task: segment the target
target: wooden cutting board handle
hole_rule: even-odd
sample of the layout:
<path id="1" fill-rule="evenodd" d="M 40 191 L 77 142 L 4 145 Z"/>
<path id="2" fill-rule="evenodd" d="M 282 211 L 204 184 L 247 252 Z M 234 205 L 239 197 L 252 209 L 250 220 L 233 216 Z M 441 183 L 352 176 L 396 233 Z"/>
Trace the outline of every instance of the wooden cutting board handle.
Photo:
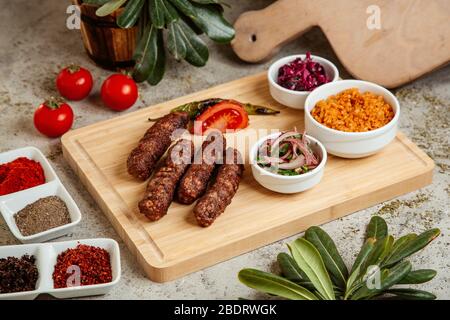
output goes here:
<path id="1" fill-rule="evenodd" d="M 239 17 L 234 26 L 236 31 L 236 36 L 232 43 L 233 51 L 243 60 L 249 62 L 259 62 L 269 57 L 273 54 L 285 43 L 299 36 L 317 24 L 316 12 L 310 10 L 311 3 L 316 1 L 304 0 L 280 0 L 261 10 L 245 12 Z"/>

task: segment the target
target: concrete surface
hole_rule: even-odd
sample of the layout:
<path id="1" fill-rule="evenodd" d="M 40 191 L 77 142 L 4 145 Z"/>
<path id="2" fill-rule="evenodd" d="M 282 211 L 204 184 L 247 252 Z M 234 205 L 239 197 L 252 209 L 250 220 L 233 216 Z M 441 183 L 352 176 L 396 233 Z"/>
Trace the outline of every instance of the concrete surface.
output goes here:
<path id="1" fill-rule="evenodd" d="M 239 297 L 252 298 L 262 297 L 240 284 L 236 276 L 239 270 L 245 267 L 252 267 L 267 270 L 276 270 L 274 261 L 278 252 L 286 250 L 286 243 L 295 238 L 287 239 L 262 248 L 170 283 L 157 284 L 147 280 L 133 257 L 121 241 L 92 198 L 81 184 L 62 157 L 60 141 L 47 139 L 34 130 L 32 119 L 34 109 L 47 97 L 55 94 L 54 81 L 55 75 L 60 68 L 72 62 L 81 64 L 92 70 L 95 79 L 104 79 L 109 73 L 95 66 L 85 55 L 79 32 L 66 29 L 65 25 L 67 1 L 54 0 L 40 1 L 17 0 L 13 1 L 1 0 L 0 23 L 0 112 L 0 152 L 28 145 L 39 147 L 48 157 L 63 182 L 78 204 L 83 214 L 83 222 L 68 239 L 78 239 L 96 237 L 110 237 L 119 241 L 122 251 L 123 270 L 121 284 L 108 295 L 100 298 L 113 299 L 235 299 Z M 388 222 L 391 233 L 397 236 L 411 232 L 419 232 L 432 227 L 439 227 L 443 234 L 424 250 L 412 258 L 415 268 L 432 268 L 438 271 L 437 277 L 431 282 L 419 287 L 433 292 L 441 299 L 450 298 L 449 259 L 450 226 L 449 209 L 450 184 L 449 137 L 450 103 L 450 67 L 446 67 L 412 84 L 395 91 L 402 104 L 401 130 L 433 158 L 436 163 L 434 182 L 429 187 L 327 224 L 322 227 L 334 238 L 346 261 L 352 261 L 362 243 L 365 227 L 372 215 L 381 214 Z M 198 69 L 183 63 L 171 61 L 164 81 L 156 88 L 145 85 L 140 86 L 141 100 L 131 111 L 267 69 L 270 62 L 258 65 L 245 64 L 236 58 L 229 47 L 211 44 L 211 59 L 206 67 Z M 282 49 L 277 57 L 308 50 L 338 62 L 322 32 L 316 29 Z M 75 129 L 118 115 L 101 107 L 97 96 L 88 100 L 72 104 L 77 115 Z M 233 9 L 227 11 L 232 22 L 243 11 L 265 7 L 272 1 L 246 1 L 228 0 Z M 0 225 L 0 245 L 9 245 L 18 243 L 1 220 Z"/>

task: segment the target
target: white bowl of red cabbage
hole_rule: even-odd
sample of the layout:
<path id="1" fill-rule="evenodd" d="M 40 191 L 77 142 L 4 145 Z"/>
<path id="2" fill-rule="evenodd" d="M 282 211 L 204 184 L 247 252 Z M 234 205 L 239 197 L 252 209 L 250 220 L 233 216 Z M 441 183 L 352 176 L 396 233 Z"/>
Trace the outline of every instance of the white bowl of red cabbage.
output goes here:
<path id="1" fill-rule="evenodd" d="M 272 191 L 289 194 L 303 192 L 317 185 L 322 179 L 327 158 L 327 154 L 323 145 L 316 139 L 303 133 L 295 131 L 288 131 L 269 135 L 259 140 L 251 149 L 250 158 L 253 176 L 262 186 Z"/>
<path id="2" fill-rule="evenodd" d="M 289 56 L 278 60 L 270 66 L 268 73 L 269 89 L 272 96 L 279 103 L 286 106 L 297 109 L 304 109 L 304 105 L 307 97 L 313 90 L 327 83 L 334 82 L 339 79 L 339 72 L 336 66 L 330 61 L 320 57 L 312 55 L 308 52 L 307 54 Z"/>

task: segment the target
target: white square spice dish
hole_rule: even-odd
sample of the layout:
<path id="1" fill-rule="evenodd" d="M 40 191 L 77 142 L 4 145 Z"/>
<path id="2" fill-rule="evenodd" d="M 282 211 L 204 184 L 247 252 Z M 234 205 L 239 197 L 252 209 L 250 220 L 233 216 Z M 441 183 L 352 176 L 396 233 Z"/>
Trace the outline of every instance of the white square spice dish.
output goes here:
<path id="1" fill-rule="evenodd" d="M 120 250 L 117 242 L 112 239 L 86 239 L 84 240 L 79 240 L 40 244 L 35 244 L 8 246 L 0 246 L 0 258 L 15 257 L 19 258 L 25 255 L 33 255 L 36 259 L 36 264 L 39 274 L 35 290 L 23 292 L 0 294 L 0 300 L 33 300 L 40 294 L 46 293 L 60 299 L 107 294 L 120 280 L 121 276 Z M 108 283 L 56 289 L 54 288 L 52 276 L 58 255 L 66 250 L 75 248 L 78 244 L 82 244 L 102 248 L 109 252 L 112 275 L 112 281 Z"/>
<path id="2" fill-rule="evenodd" d="M 48 161 L 39 149 L 32 147 L 25 147 L 0 154 L 0 164 L 10 162 L 20 157 L 25 157 L 40 163 L 44 171 L 46 181 L 42 185 L 6 195 L 0 197 L 0 211 L 4 219 L 14 236 L 23 243 L 34 243 L 43 242 L 63 236 L 71 232 L 74 228 L 81 220 L 81 213 L 75 202 L 59 179 Z M 57 196 L 66 203 L 72 221 L 68 224 L 29 236 L 22 235 L 15 222 L 14 215 L 28 205 L 40 199 L 49 196 Z"/>

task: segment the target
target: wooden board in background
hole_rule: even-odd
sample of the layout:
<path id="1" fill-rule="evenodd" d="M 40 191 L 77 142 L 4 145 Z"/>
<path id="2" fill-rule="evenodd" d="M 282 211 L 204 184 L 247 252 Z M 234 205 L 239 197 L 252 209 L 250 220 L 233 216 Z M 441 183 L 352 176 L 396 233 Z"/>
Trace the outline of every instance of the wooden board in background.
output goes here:
<path id="1" fill-rule="evenodd" d="M 128 155 L 149 127 L 148 119 L 167 114 L 171 108 L 187 102 L 213 97 L 232 98 L 245 102 L 274 106 L 282 111 L 280 115 L 267 117 L 251 116 L 251 128 L 266 128 L 291 129 L 296 125 L 300 130 L 303 126 L 303 111 L 286 108 L 276 103 L 269 94 L 265 74 L 259 74 L 225 84 L 70 132 L 62 138 L 64 156 L 97 202 L 150 279 L 159 282 L 169 281 L 305 230 L 308 226 L 321 224 L 431 184 L 434 164 L 431 159 L 401 133 L 391 144 L 378 154 L 364 159 L 348 160 L 330 156 L 322 182 L 310 191 L 295 195 L 282 195 L 264 189 L 253 179 L 250 167 L 246 165 L 244 178 L 232 203 L 210 228 L 205 229 L 198 226 L 192 213 L 192 207 L 173 203 L 167 216 L 155 223 L 150 222 L 138 212 L 137 203 L 142 198 L 146 183 L 139 182 L 127 174 L 126 161 Z M 246 134 L 244 129 L 239 135 Z M 234 138 L 229 134 L 228 140 Z"/>
<path id="2" fill-rule="evenodd" d="M 354 77 L 379 84 L 390 88 L 399 86 L 414 80 L 450 62 L 450 0 L 313 0 L 279 0 L 266 8 L 256 11 L 244 12 L 235 23 L 236 36 L 232 44 L 234 50 L 241 59 L 251 62 L 258 62 L 268 57 L 286 43 L 298 37 L 315 26 L 320 26 L 341 62 Z M 380 28 L 369 28 L 367 23 L 375 12 L 380 14 Z"/>

